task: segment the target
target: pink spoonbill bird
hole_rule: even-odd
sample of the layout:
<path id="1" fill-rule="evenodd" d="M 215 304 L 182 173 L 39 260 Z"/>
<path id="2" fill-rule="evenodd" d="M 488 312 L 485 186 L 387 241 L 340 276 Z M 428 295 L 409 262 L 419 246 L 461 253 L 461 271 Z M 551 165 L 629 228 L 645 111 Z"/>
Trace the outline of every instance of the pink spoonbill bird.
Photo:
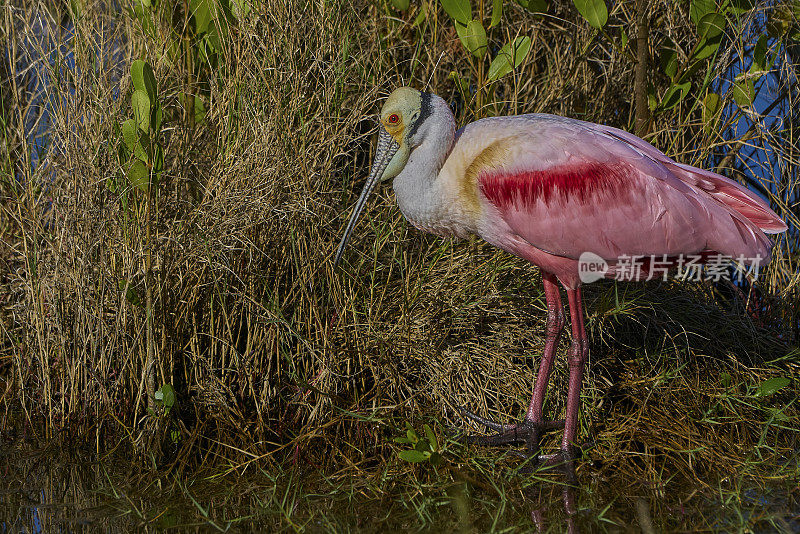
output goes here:
<path id="1" fill-rule="evenodd" d="M 627 257 L 662 258 L 667 265 L 683 255 L 720 255 L 767 263 L 772 245 L 765 233 L 780 233 L 788 228 L 763 200 L 742 186 L 716 173 L 678 163 L 640 138 L 619 129 L 547 114 L 535 114 L 481 119 L 456 131 L 454 116 L 443 98 L 403 86 L 390 95 L 381 109 L 378 145 L 371 171 L 346 228 L 334 258 L 337 264 L 368 198 L 378 182 L 391 179 L 400 211 L 415 227 L 437 235 L 463 237 L 474 233 L 489 243 L 540 267 L 548 310 L 545 343 L 530 403 L 523 420 L 515 424 L 499 424 L 462 411 L 466 416 L 498 432 L 494 435 L 469 438 L 480 444 L 525 443 L 530 454 L 537 454 L 540 433 L 546 429 L 565 427 L 559 456 L 571 465 L 576 437 L 581 385 L 588 350 L 581 293 L 580 260 L 583 254 L 606 263 L 606 277 L 615 277 Z M 565 421 L 543 420 L 543 403 L 553 361 L 565 321 L 558 282 L 565 288 L 570 312 L 572 338 L 568 353 L 569 377 Z M 649 272 L 647 262 L 628 279 L 645 279 Z"/>

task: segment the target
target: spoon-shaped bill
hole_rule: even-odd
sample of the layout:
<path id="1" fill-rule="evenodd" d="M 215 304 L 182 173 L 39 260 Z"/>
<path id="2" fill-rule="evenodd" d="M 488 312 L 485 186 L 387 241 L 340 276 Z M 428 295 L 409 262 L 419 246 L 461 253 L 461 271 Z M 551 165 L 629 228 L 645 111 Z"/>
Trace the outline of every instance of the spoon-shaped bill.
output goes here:
<path id="1" fill-rule="evenodd" d="M 381 179 L 388 165 L 399 148 L 399 146 L 392 138 L 385 129 L 380 128 L 378 143 L 375 156 L 371 170 L 364 187 L 349 220 L 335 255 L 334 262 L 334 266 L 337 265 L 350 238 L 354 227 L 369 197 L 376 185 Z"/>

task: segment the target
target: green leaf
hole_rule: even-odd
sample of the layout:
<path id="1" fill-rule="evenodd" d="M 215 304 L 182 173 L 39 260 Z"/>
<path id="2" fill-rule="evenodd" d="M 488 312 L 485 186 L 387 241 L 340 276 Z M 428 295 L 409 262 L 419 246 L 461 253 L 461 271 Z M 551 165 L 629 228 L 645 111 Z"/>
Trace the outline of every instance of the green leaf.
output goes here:
<path id="1" fill-rule="evenodd" d="M 524 8 L 533 13 L 546 13 L 549 8 L 549 2 L 546 0 L 517 0 L 518 3 Z"/>
<path id="2" fill-rule="evenodd" d="M 701 60 L 696 60 L 687 68 L 682 72 L 676 81 L 680 84 L 691 80 L 694 75 L 707 64 Z"/>
<path id="3" fill-rule="evenodd" d="M 600 29 L 605 25 L 608 19 L 608 14 L 607 7 L 604 0 L 572 0 L 579 12 L 588 23 L 593 27 Z"/>
<path id="4" fill-rule="evenodd" d="M 470 52 L 468 41 L 467 43 L 467 26 L 463 25 L 456 21 L 454 23 L 458 37 L 464 47 Z"/>
<path id="5" fill-rule="evenodd" d="M 414 21 L 411 27 L 416 27 L 426 20 L 427 16 L 427 9 L 428 3 L 422 3 L 420 7 L 419 12 Z"/>
<path id="6" fill-rule="evenodd" d="M 756 395 L 759 396 L 768 396 L 787 386 L 791 383 L 791 379 L 784 377 L 774 377 L 776 378 L 771 378 L 763 382 L 758 388 Z"/>
<path id="7" fill-rule="evenodd" d="M 144 76 L 143 72 L 146 62 L 142 60 L 134 60 L 131 65 L 131 73 L 132 83 L 135 89 L 146 91 L 146 87 L 144 83 Z"/>
<path id="8" fill-rule="evenodd" d="M 415 450 L 404 450 L 397 454 L 401 459 L 411 463 L 420 463 L 426 461 L 430 457 L 430 453 L 426 453 Z"/>
<path id="9" fill-rule="evenodd" d="M 153 145 L 153 157 L 152 159 L 153 163 L 152 167 L 153 169 L 153 173 L 159 176 L 163 169 L 163 164 L 164 160 L 163 155 L 163 149 L 160 144 L 156 142 Z"/>
<path id="10" fill-rule="evenodd" d="M 120 290 L 124 291 L 126 300 L 131 304 L 138 306 L 143 306 L 137 292 L 127 281 L 123 279 L 118 282 Z"/>
<path id="11" fill-rule="evenodd" d="M 147 163 L 150 159 L 150 152 L 151 146 L 150 139 L 148 134 L 139 130 L 137 131 L 138 137 L 137 142 L 134 148 L 133 155 L 142 162 Z"/>
<path id="12" fill-rule="evenodd" d="M 190 8 L 195 25 L 195 33 L 199 35 L 206 32 L 211 21 L 216 15 L 215 6 L 211 0 L 191 0 L 190 4 Z"/>
<path id="13" fill-rule="evenodd" d="M 629 39 L 627 34 L 624 29 L 621 29 L 620 43 L 620 47 L 623 51 L 624 50 L 627 44 Z"/>
<path id="14" fill-rule="evenodd" d="M 231 11 L 236 18 L 240 20 L 247 16 L 250 12 L 250 6 L 248 0 L 233 0 L 232 7 Z"/>
<path id="15" fill-rule="evenodd" d="M 701 37 L 709 40 L 721 35 L 726 26 L 726 18 L 720 13 L 713 12 L 705 15 L 699 20 L 697 24 L 698 32 Z"/>
<path id="16" fill-rule="evenodd" d="M 157 98 L 157 85 L 152 67 L 147 62 L 140 60 L 136 60 L 132 63 L 131 70 L 132 82 L 135 90 L 145 91 L 151 102 L 156 102 Z"/>
<path id="17" fill-rule="evenodd" d="M 673 80 L 678 70 L 678 55 L 676 50 L 672 48 L 666 47 L 661 50 L 660 57 L 660 62 L 662 69 L 667 76 Z"/>
<path id="18" fill-rule="evenodd" d="M 147 192 L 149 188 L 149 172 L 147 166 L 139 160 L 135 160 L 128 169 L 127 176 L 130 183 L 144 192 Z"/>
<path id="19" fill-rule="evenodd" d="M 695 25 L 698 25 L 703 17 L 708 14 L 716 11 L 716 0 L 691 0 L 689 11 L 690 18 Z"/>
<path id="20" fill-rule="evenodd" d="M 410 0 L 391 0 L 391 2 L 394 8 L 398 11 L 404 11 L 408 9 L 410 5 Z"/>
<path id="21" fill-rule="evenodd" d="M 203 42 L 204 42 L 207 49 L 207 55 L 212 55 L 217 53 L 221 48 L 221 44 L 219 32 L 215 26 L 209 26 L 207 31 L 203 38 Z"/>
<path id="22" fill-rule="evenodd" d="M 121 128 L 124 143 L 128 151 L 129 155 L 134 153 L 136 145 L 138 144 L 138 131 L 136 121 L 132 119 L 129 119 L 122 123 Z"/>
<path id="23" fill-rule="evenodd" d="M 155 394 L 157 400 L 161 400 L 162 403 L 165 408 L 170 408 L 174 406 L 176 399 L 176 394 L 174 389 L 171 384 L 164 384 Z"/>
<path id="24" fill-rule="evenodd" d="M 732 0 L 727 4 L 727 9 L 731 12 L 736 15 L 741 15 L 755 8 L 755 4 L 754 0 Z"/>
<path id="25" fill-rule="evenodd" d="M 495 26 L 501 21 L 503 8 L 503 0 L 493 0 L 491 20 L 489 28 L 493 28 Z"/>
<path id="26" fill-rule="evenodd" d="M 702 104 L 703 106 L 703 122 L 709 126 L 715 122 L 720 106 L 720 98 L 718 94 L 711 92 L 709 92 L 705 97 Z M 728 380 L 730 380 L 730 375 L 728 375 Z"/>
<path id="27" fill-rule="evenodd" d="M 518 36 L 511 43 L 507 43 L 499 52 L 490 65 L 487 75 L 488 80 L 494 81 L 504 76 L 520 65 L 527 56 L 531 48 L 531 41 L 530 37 L 524 36 Z"/>
<path id="28" fill-rule="evenodd" d="M 140 129 L 144 131 L 149 131 L 150 119 L 150 114 L 151 104 L 148 96 L 146 92 L 137 89 L 132 95 L 131 100 L 135 120 Z"/>
<path id="29" fill-rule="evenodd" d="M 729 387 L 731 383 L 731 376 L 730 374 L 726 372 L 722 372 L 719 376 L 724 387 Z M 717 102 L 719 99 L 718 95 L 714 95 L 717 96 Z M 709 93 L 709 95 L 710 95 L 715 93 Z M 707 99 L 708 98 L 708 94 L 706 98 Z"/>
<path id="30" fill-rule="evenodd" d="M 456 21 L 465 26 L 472 20 L 471 6 L 469 0 L 440 0 L 442 6 L 448 15 Z"/>
<path id="31" fill-rule="evenodd" d="M 768 65 L 767 57 L 768 45 L 768 39 L 766 34 L 762 34 L 759 38 L 753 50 L 753 59 L 751 69 L 751 71 L 765 71 L 769 70 L 770 65 Z"/>
<path id="32" fill-rule="evenodd" d="M 462 43 L 468 51 L 478 58 L 482 58 L 486 55 L 487 49 L 487 39 L 485 30 L 479 21 L 473 19 L 466 27 L 456 22 L 455 24 L 457 32 Z"/>
<path id="33" fill-rule="evenodd" d="M 785 16 L 784 12 L 778 5 L 772 9 L 768 15 L 766 26 L 767 32 L 770 37 L 777 39 L 782 38 L 789 30 L 791 26 L 791 19 Z"/>
<path id="34" fill-rule="evenodd" d="M 207 111 L 203 102 L 200 97 L 195 97 L 194 106 L 194 110 L 195 124 L 201 124 L 204 120 L 207 114 Z"/>
<path id="35" fill-rule="evenodd" d="M 661 108 L 665 111 L 674 107 L 682 100 L 683 100 L 690 90 L 691 84 L 689 82 L 681 84 L 674 84 L 668 89 L 661 101 Z"/>
<path id="36" fill-rule="evenodd" d="M 106 178 L 105 183 L 106 187 L 112 194 L 116 193 L 118 188 L 117 179 L 115 175 L 111 175 Z"/>
<path id="37" fill-rule="evenodd" d="M 720 46 L 722 35 L 719 35 L 709 39 L 704 39 L 699 42 L 692 56 L 695 59 L 700 60 L 708 58 L 715 53 Z"/>
<path id="38" fill-rule="evenodd" d="M 423 428 L 433 451 L 439 451 L 438 441 L 436 436 L 431 427 L 426 423 Z"/>
<path id="39" fill-rule="evenodd" d="M 151 115 L 151 127 L 153 131 L 157 134 L 160 130 L 163 118 L 163 110 L 159 102 L 157 100 Z"/>
<path id="40" fill-rule="evenodd" d="M 397 437 L 393 438 L 394 443 L 405 444 L 409 444 L 412 442 L 406 437 L 400 436 L 402 437 Z"/>
<path id="41" fill-rule="evenodd" d="M 739 106 L 743 108 L 751 105 L 755 97 L 755 89 L 753 79 L 747 79 L 735 83 L 733 89 L 733 95 L 734 99 Z"/>
<path id="42" fill-rule="evenodd" d="M 415 445 L 415 450 L 429 454 L 432 450 L 431 444 L 425 439 L 420 439 Z"/>
<path id="43" fill-rule="evenodd" d="M 178 95 L 178 99 L 187 111 L 190 105 L 192 106 L 195 124 L 201 123 L 205 118 L 207 114 L 206 107 L 199 96 L 186 95 L 188 94 L 179 91 Z"/>

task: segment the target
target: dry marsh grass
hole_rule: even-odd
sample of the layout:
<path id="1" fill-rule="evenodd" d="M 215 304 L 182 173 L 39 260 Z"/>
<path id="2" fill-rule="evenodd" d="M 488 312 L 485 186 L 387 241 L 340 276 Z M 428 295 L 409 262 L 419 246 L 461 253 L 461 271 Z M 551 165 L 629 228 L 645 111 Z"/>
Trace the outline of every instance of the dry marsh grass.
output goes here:
<path id="1" fill-rule="evenodd" d="M 402 15 L 380 2 L 278 0 L 258 3 L 223 37 L 216 66 L 186 68 L 187 57 L 169 55 L 177 37 L 169 16 L 156 17 L 152 32 L 127 10 L 90 1 L 74 24 L 67 3 L 4 2 L 2 95 L 5 132 L 0 231 L 2 420 L 5 431 L 77 432 L 101 450 L 122 440 L 155 454 L 166 465 L 182 468 L 227 461 L 235 471 L 254 464 L 302 460 L 354 473 L 372 469 L 395 456 L 390 439 L 405 420 L 438 420 L 461 427 L 454 406 L 512 419 L 527 402 L 544 329 L 544 302 L 537 270 L 478 241 L 455 243 L 420 234 L 404 222 L 385 187 L 359 227 L 341 269 L 333 269 L 330 257 L 368 163 L 376 102 L 401 83 L 434 90 L 455 104 L 461 124 L 480 116 L 537 111 L 562 114 L 631 129 L 633 65 L 626 55 L 598 38 L 567 4 L 554 6 L 551 17 L 536 18 L 510 3 L 502 31 L 529 31 L 535 45 L 521 76 L 498 81 L 481 109 L 453 84 L 447 73 L 471 71 L 450 22 L 432 2 L 423 23 L 412 25 L 419 6 Z M 596 284 L 586 290 L 592 348 L 580 433 L 596 443 L 588 455 L 620 468 L 632 481 L 657 481 L 667 468 L 690 479 L 711 471 L 797 479 L 785 460 L 797 461 L 798 326 L 797 211 L 795 124 L 787 119 L 782 129 L 754 114 L 731 111 L 731 124 L 744 114 L 755 127 L 732 137 L 730 128 L 704 129 L 701 110 L 688 104 L 654 117 L 648 140 L 686 163 L 724 162 L 738 176 L 757 180 L 792 229 L 777 238 L 774 263 L 751 290 L 757 301 L 728 286 L 703 283 Z M 125 184 L 117 155 L 117 124 L 131 116 L 129 64 L 140 57 L 153 64 L 164 111 L 164 173 L 153 195 L 152 242 L 147 239 L 146 195 L 127 185 L 112 191 L 109 181 Z M 668 37 L 681 44 L 694 38 L 682 6 L 654 2 L 653 52 Z M 173 384 L 178 402 L 170 414 L 147 412 L 147 343 L 155 348 L 155 385 Z M 791 64 L 781 63 L 774 74 L 783 112 L 797 102 Z M 180 93 L 197 93 L 208 112 L 202 121 L 187 118 Z M 733 36 L 717 60 L 720 73 L 736 62 L 745 36 Z M 781 375 L 793 381 L 769 398 L 756 395 L 759 383 Z M 620 2 L 607 31 L 616 36 L 633 17 Z M 47 132 L 42 158 L 33 164 L 30 133 Z M 153 295 L 151 342 L 144 298 L 148 286 Z M 551 391 L 564 391 L 565 369 L 557 368 Z M 564 400 L 552 395 L 546 410 L 557 414 Z M 744 149 L 764 145 L 764 162 Z M 730 90 L 723 100 L 735 110 Z"/>

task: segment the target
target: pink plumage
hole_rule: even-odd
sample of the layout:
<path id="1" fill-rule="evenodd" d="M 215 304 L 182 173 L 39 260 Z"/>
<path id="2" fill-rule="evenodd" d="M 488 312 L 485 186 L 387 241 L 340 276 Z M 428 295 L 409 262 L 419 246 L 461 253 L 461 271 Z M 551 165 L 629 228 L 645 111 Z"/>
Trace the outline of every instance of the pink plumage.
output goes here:
<path id="1" fill-rule="evenodd" d="M 514 153 L 523 155 L 494 167 L 488 166 L 479 174 L 478 183 L 492 226 L 505 225 L 518 239 L 507 245 L 490 236 L 488 240 L 513 253 L 524 257 L 553 273 L 566 287 L 579 287 L 578 260 L 583 253 L 590 252 L 606 260 L 610 266 L 607 276 L 614 276 L 616 261 L 622 256 L 669 256 L 717 253 L 734 258 L 769 260 L 771 245 L 763 231 L 779 232 L 785 230 L 785 225 L 763 201 L 749 191 L 720 175 L 675 162 L 639 138 L 612 128 L 548 115 L 528 115 L 515 118 L 488 119 L 471 124 L 461 132 L 458 142 L 468 144 L 473 136 L 485 136 L 485 126 L 507 131 L 502 134 Z M 545 152 L 547 157 L 534 157 Z"/>
<path id="2" fill-rule="evenodd" d="M 556 200 L 564 202 L 574 198 L 581 202 L 587 202 L 601 199 L 605 196 L 619 196 L 624 193 L 627 175 L 630 170 L 624 164 L 612 162 L 608 163 L 589 162 L 584 164 L 556 166 L 545 170 L 520 171 L 513 173 L 487 171 L 480 177 L 480 188 L 487 199 L 497 206 L 509 206 L 513 204 L 534 205 L 541 199 L 547 206 Z"/>
<path id="3" fill-rule="evenodd" d="M 490 445 L 524 442 L 530 455 L 537 454 L 540 432 L 563 423 L 564 431 L 559 459 L 572 468 L 582 376 L 589 349 L 584 323 L 579 259 L 587 253 L 605 263 L 607 276 L 617 276 L 625 258 L 642 257 L 640 272 L 626 279 L 643 279 L 656 270 L 681 264 L 687 254 L 703 262 L 722 255 L 763 264 L 769 261 L 772 244 L 765 234 L 786 231 L 786 224 L 755 193 L 716 173 L 678 163 L 638 137 L 615 128 L 550 115 L 538 114 L 477 120 L 456 132 L 453 114 L 441 97 L 403 87 L 393 92 L 383 106 L 378 147 L 372 170 L 335 255 L 338 261 L 371 191 L 379 181 L 392 178 L 398 204 L 405 217 L 416 227 L 435 234 L 462 237 L 475 233 L 488 242 L 540 267 L 548 309 L 545 344 L 529 407 L 522 422 L 508 425 L 494 423 L 463 410 L 463 415 L 497 431 L 493 436 L 469 437 L 474 442 Z M 548 380 L 565 319 L 557 280 L 566 288 L 573 336 L 567 356 L 570 372 L 565 421 L 557 422 L 543 420 L 543 404 Z"/>

